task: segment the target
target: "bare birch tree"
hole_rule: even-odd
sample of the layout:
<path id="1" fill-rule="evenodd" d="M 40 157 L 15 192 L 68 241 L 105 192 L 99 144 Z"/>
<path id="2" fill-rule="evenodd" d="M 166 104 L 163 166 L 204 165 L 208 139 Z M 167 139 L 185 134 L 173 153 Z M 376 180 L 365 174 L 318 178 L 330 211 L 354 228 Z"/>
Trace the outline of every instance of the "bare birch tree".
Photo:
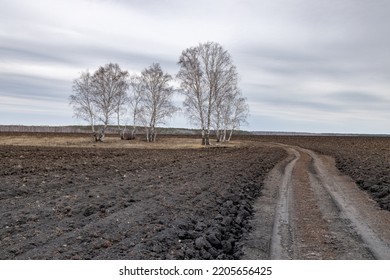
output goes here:
<path id="1" fill-rule="evenodd" d="M 141 82 L 142 94 L 141 104 L 142 110 L 141 118 L 145 126 L 146 134 L 146 140 L 149 142 L 155 142 L 157 135 L 156 126 L 159 124 L 164 124 L 166 120 L 172 116 L 178 109 L 173 104 L 172 99 L 174 92 L 174 88 L 168 84 L 172 81 L 172 77 L 168 73 L 164 73 L 158 63 L 154 63 L 150 67 L 145 69 L 141 74 L 140 81 Z"/>
<path id="2" fill-rule="evenodd" d="M 242 97 L 242 95 L 239 89 L 236 89 L 229 94 L 221 105 L 220 109 L 221 115 L 221 119 L 223 130 L 220 136 L 220 141 L 224 142 L 226 141 L 230 141 L 234 131 L 240 129 L 241 125 L 246 124 L 246 120 L 248 116 L 249 112 L 249 107 L 246 101 L 246 98 Z M 229 136 L 227 136 L 227 133 L 230 129 Z"/>
<path id="3" fill-rule="evenodd" d="M 123 120 L 126 115 L 128 109 L 127 105 L 129 101 L 129 99 L 125 91 L 124 94 L 122 94 L 118 95 L 116 107 L 116 113 L 115 111 L 116 117 L 118 130 L 120 135 L 121 139 L 124 139 L 124 136 L 126 132 L 126 123 L 124 124 L 122 124 Z"/>
<path id="4" fill-rule="evenodd" d="M 177 77 L 181 82 L 181 89 L 185 96 L 183 106 L 188 117 L 191 123 L 200 127 L 202 135 L 202 145 L 206 145 L 206 138 L 205 134 L 207 127 L 206 128 L 207 102 L 207 94 L 204 81 L 204 68 L 201 62 L 200 51 L 199 47 L 192 47 L 183 51 L 181 55 L 178 63 L 180 67 Z"/>
<path id="5" fill-rule="evenodd" d="M 110 63 L 101 67 L 92 75 L 87 71 L 81 74 L 79 78 L 74 80 L 73 85 L 73 90 L 74 94 L 71 95 L 69 101 L 74 110 L 75 116 L 89 122 L 91 126 L 95 141 L 103 141 L 106 129 L 112 118 L 117 113 L 118 128 L 120 125 L 120 117 L 124 109 L 126 100 L 126 92 L 129 86 L 127 81 L 128 75 L 128 71 L 122 71 L 117 64 Z M 99 121 L 102 125 L 101 131 L 96 131 L 95 128 Z"/>
<path id="6" fill-rule="evenodd" d="M 129 86 L 127 80 L 129 73 L 126 71 L 122 71 L 118 64 L 109 63 L 107 65 L 99 67 L 92 77 L 91 87 L 93 98 L 93 102 L 96 109 L 96 117 L 102 124 L 101 130 L 95 134 L 95 141 L 103 141 L 105 133 L 105 130 L 110 122 L 115 113 L 120 111 L 124 104 L 123 100 L 125 99 L 126 93 Z"/>
<path id="7" fill-rule="evenodd" d="M 218 107 L 226 95 L 236 87 L 238 76 L 236 68 L 233 64 L 230 54 L 217 43 L 210 42 L 189 48 L 183 51 L 179 59 L 178 63 L 180 67 L 177 77 L 181 82 L 181 89 L 185 96 L 185 100 L 183 104 L 186 113 L 193 124 L 200 125 L 202 133 L 202 145 L 210 145 L 210 132 L 213 122 L 213 114 L 214 116 L 214 125 L 216 117 L 218 121 L 216 125 L 219 134 L 220 120 L 220 113 L 216 112 L 220 109 Z"/>
<path id="8" fill-rule="evenodd" d="M 69 100 L 70 105 L 73 107 L 74 112 L 74 116 L 83 120 L 87 121 L 91 126 L 92 133 L 95 133 L 95 124 L 96 118 L 95 107 L 93 101 L 93 97 L 91 89 L 91 76 L 88 70 L 87 72 L 82 72 L 79 78 L 74 80 L 73 83 L 72 90 L 74 94 L 70 95 Z"/>
<path id="9" fill-rule="evenodd" d="M 232 115 L 231 120 L 230 133 L 228 138 L 227 141 L 230 141 L 233 133 L 233 131 L 238 130 L 243 124 L 247 124 L 246 120 L 249 114 L 249 106 L 246 101 L 246 98 L 245 98 L 241 96 L 235 96 L 237 97 L 233 100 L 232 107 Z"/>
<path id="10" fill-rule="evenodd" d="M 128 97 L 128 104 L 129 112 L 131 117 L 132 125 L 132 130 L 131 134 L 129 138 L 134 139 L 136 134 L 137 126 L 139 126 L 141 121 L 141 117 L 143 112 L 143 108 L 141 103 L 142 101 L 143 94 L 144 88 L 143 90 L 143 85 L 141 82 L 141 77 L 135 75 L 130 78 L 130 89 Z"/>
<path id="11" fill-rule="evenodd" d="M 212 124 L 215 131 L 216 138 L 217 142 L 224 142 L 226 139 L 226 120 L 232 117 L 228 114 L 231 113 L 230 109 L 232 106 L 232 104 L 239 93 L 239 89 L 237 87 L 237 75 L 234 68 L 231 72 L 229 71 L 226 73 L 227 75 L 225 79 L 226 82 L 222 85 L 220 89 L 220 93 L 216 96 L 215 107 L 212 113 Z"/>

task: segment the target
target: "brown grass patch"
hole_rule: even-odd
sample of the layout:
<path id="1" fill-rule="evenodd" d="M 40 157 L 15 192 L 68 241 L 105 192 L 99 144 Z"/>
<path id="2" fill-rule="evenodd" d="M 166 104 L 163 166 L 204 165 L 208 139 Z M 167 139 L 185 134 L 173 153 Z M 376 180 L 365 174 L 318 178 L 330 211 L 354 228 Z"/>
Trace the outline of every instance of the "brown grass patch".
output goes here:
<path id="1" fill-rule="evenodd" d="M 0 145 L 47 147 L 57 147 L 104 148 L 124 148 L 147 149 L 191 149 L 206 148 L 201 145 L 201 140 L 196 138 L 162 137 L 157 139 L 156 143 L 148 143 L 142 138 L 138 138 L 134 140 L 122 140 L 117 136 L 106 136 L 104 142 L 96 142 L 89 136 L 68 136 L 49 135 L 45 136 L 29 135 L 0 135 Z M 228 143 L 218 143 L 213 140 L 208 148 L 225 147 L 238 147 L 244 145 L 243 141 L 232 141 Z"/>

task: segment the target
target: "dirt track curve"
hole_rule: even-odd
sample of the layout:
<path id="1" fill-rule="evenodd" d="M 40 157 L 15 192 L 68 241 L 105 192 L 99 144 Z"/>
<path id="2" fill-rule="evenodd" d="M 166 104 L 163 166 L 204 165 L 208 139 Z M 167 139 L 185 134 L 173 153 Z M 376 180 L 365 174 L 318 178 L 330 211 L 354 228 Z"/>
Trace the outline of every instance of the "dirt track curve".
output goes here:
<path id="1" fill-rule="evenodd" d="M 283 147 L 288 153 L 289 157 L 276 166 L 268 175 L 263 192 L 254 205 L 255 215 L 252 221 L 252 225 L 255 230 L 248 236 L 244 244 L 244 259 L 386 259 L 390 259 L 390 212 L 380 209 L 374 201 L 365 193 L 359 189 L 349 177 L 341 175 L 337 169 L 333 158 L 317 154 L 312 151 L 298 147 L 276 144 L 271 145 Z"/>

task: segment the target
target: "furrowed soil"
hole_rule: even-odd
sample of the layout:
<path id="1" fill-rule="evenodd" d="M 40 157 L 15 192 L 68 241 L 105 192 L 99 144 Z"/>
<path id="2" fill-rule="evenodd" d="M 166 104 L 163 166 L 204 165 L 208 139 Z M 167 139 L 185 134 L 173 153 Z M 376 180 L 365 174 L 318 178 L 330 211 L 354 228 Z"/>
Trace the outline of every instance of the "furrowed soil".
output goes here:
<path id="1" fill-rule="evenodd" d="M 243 254 L 239 243 L 243 235 L 250 230 L 249 219 L 253 212 L 252 205 L 261 190 L 265 176 L 286 154 L 283 149 L 263 147 L 221 147 L 190 149 L 145 149 L 77 148 L 2 145 L 0 149 L 0 259 L 238 259 Z"/>

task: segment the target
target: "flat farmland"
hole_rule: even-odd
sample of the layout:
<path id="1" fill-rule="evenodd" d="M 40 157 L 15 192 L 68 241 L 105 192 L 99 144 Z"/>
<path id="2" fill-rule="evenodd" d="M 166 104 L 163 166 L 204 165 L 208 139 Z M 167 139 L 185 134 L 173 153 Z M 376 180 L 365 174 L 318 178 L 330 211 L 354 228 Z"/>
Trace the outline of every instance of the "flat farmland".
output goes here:
<path id="1" fill-rule="evenodd" d="M 390 139 L 383 137 L 311 137 L 243 136 L 231 143 L 202 148 L 199 140 L 189 137 L 161 137 L 157 143 L 146 143 L 140 139 L 133 141 L 122 141 L 114 137 L 108 137 L 105 143 L 94 143 L 89 136 L 45 134 L 1 134 L 0 142 L 0 259 L 268 259 L 362 259 L 389 258 L 389 173 Z M 340 186 L 341 191 L 345 187 L 353 201 L 344 201 L 342 196 L 327 195 L 339 190 L 327 190 L 329 186 Z M 377 216 L 376 224 L 359 224 L 359 220 L 368 222 Z M 361 217 L 360 210 L 372 216 Z M 343 205 L 355 205 L 353 211 Z"/>
<path id="2" fill-rule="evenodd" d="M 285 152 L 280 148 L 250 147 L 215 147 L 202 149 L 198 139 L 164 139 L 155 145 L 139 142 L 128 143 L 118 140 L 124 145 L 134 145 L 138 148 L 111 148 L 119 144 L 113 139 L 108 139 L 107 143 L 92 143 L 87 136 L 86 144 L 92 146 L 80 148 L 62 146 L 67 143 L 76 141 L 75 137 L 52 137 L 52 147 L 40 146 L 50 135 L 36 135 L 31 138 L 16 136 L 15 142 L 23 140 L 33 146 L 0 145 L 0 202 L 0 259 L 218 259 L 239 258 L 241 252 L 238 244 L 243 234 L 250 229 L 248 220 L 252 212 L 251 203 L 260 192 L 264 178 L 277 162 L 284 158 Z M 179 143 L 193 147 L 182 149 Z M 148 145 L 148 148 L 139 148 L 140 145 Z M 7 135 L 4 141 L 14 137 Z"/>

